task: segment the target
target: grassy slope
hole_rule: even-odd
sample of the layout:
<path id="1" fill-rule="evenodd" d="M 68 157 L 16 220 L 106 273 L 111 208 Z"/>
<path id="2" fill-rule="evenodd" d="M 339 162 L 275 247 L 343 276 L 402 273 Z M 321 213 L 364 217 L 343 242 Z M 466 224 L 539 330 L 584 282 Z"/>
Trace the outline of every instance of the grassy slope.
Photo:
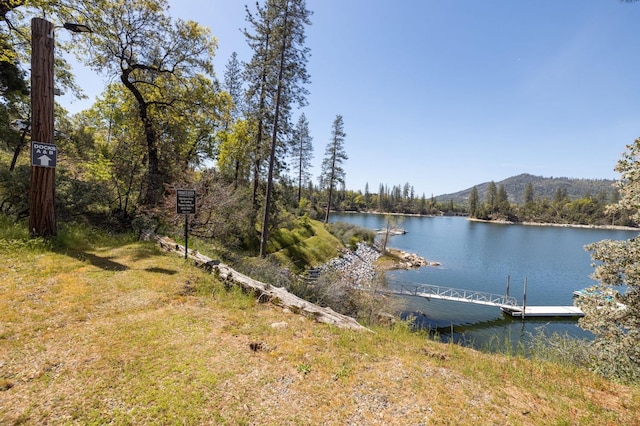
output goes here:
<path id="1" fill-rule="evenodd" d="M 270 244 L 269 251 L 274 253 L 278 260 L 284 264 L 292 263 L 295 268 L 300 271 L 309 266 L 313 267 L 318 266 L 323 263 L 328 259 L 335 257 L 338 253 L 338 247 L 342 246 L 341 242 L 335 237 L 328 232 L 321 222 L 313 220 L 304 217 L 296 219 L 296 223 L 292 230 L 285 228 L 277 229 L 270 237 Z"/>
<path id="2" fill-rule="evenodd" d="M 0 239 L 0 424 L 87 424 L 91 423 L 140 424 L 484 424 L 640 424 L 640 390 L 614 384 L 583 371 L 513 357 L 495 356 L 452 345 L 434 342 L 401 326 L 364 333 L 340 330 L 288 313 L 223 286 L 179 257 L 161 253 L 151 243 L 127 243 L 69 252 L 26 249 L 24 245 Z M 274 328 L 270 324 L 286 322 L 285 328 Z"/>

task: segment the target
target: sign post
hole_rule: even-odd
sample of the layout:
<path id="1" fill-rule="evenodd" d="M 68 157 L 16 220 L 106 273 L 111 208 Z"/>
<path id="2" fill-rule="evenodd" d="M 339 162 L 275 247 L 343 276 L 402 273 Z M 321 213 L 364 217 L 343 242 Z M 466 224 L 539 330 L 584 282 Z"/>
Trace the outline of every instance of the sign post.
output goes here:
<path id="1" fill-rule="evenodd" d="M 185 259 L 187 259 L 188 249 L 188 214 L 196 214 L 196 191 L 191 189 L 177 189 L 176 192 L 176 210 L 177 214 L 185 214 Z"/>

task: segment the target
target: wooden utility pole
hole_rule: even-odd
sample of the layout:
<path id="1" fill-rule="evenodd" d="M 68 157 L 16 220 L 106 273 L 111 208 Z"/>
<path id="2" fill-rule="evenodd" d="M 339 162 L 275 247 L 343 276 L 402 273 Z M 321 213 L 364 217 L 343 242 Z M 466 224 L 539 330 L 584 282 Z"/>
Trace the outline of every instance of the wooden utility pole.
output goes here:
<path id="1" fill-rule="evenodd" d="M 33 18 L 31 22 L 32 34 L 31 78 L 31 138 L 32 144 L 37 143 L 54 144 L 54 35 L 52 23 L 40 18 Z M 29 199 L 29 229 L 31 237 L 48 237 L 57 235 L 55 205 L 55 167 L 41 166 L 36 166 L 33 157 L 31 161 Z"/>

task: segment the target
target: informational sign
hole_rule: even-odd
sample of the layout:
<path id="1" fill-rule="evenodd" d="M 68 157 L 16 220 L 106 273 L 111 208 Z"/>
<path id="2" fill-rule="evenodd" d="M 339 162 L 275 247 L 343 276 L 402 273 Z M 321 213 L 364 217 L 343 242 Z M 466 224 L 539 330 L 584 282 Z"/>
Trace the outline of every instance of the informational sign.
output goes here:
<path id="1" fill-rule="evenodd" d="M 196 191 L 189 189 L 177 189 L 176 192 L 176 202 L 177 214 L 196 214 Z"/>
<path id="2" fill-rule="evenodd" d="M 31 146 L 31 165 L 33 166 L 55 168 L 57 160 L 57 148 L 55 144 L 32 141 Z"/>
<path id="3" fill-rule="evenodd" d="M 185 260 L 188 256 L 188 214 L 196 214 L 196 191 L 191 189 L 176 189 L 176 210 L 177 214 L 185 214 Z"/>

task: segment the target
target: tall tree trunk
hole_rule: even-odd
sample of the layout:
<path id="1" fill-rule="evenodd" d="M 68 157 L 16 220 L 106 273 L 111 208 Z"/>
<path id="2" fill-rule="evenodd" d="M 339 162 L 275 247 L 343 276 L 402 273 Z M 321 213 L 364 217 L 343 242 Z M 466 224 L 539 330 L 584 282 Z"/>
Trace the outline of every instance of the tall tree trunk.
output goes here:
<path id="1" fill-rule="evenodd" d="M 139 90 L 129 79 L 130 70 L 124 70 L 121 76 L 121 80 L 124 85 L 132 94 L 138 103 L 139 115 L 144 128 L 147 150 L 147 163 L 148 167 L 147 174 L 147 184 L 144 197 L 144 204 L 149 207 L 153 207 L 157 205 L 160 199 L 160 195 L 164 181 L 164 177 L 160 171 L 160 163 L 157 146 L 157 138 L 155 128 L 152 121 L 148 115 L 148 104 Z"/>
<path id="2" fill-rule="evenodd" d="M 148 163 L 147 186 L 144 202 L 146 206 L 153 207 L 159 203 L 164 177 L 160 171 L 156 137 L 155 130 L 151 121 L 146 115 L 146 108 L 144 108 L 145 116 L 143 119 L 145 130 L 145 134 L 147 145 L 147 159 Z"/>
<path id="3" fill-rule="evenodd" d="M 11 163 L 9 169 L 9 171 L 13 171 L 17 162 L 18 157 L 20 153 L 26 144 L 26 134 L 28 133 L 28 129 L 24 129 L 21 136 L 20 140 L 16 148 L 15 148 Z"/>
<path id="4" fill-rule="evenodd" d="M 234 174 L 234 190 L 238 188 L 239 180 L 239 175 L 240 165 L 241 165 L 240 161 L 236 159 L 235 161 Z"/>
<path id="5" fill-rule="evenodd" d="M 31 23 L 32 28 L 31 85 L 32 130 L 31 136 L 32 144 L 39 143 L 54 144 L 54 49 L 53 26 L 51 22 L 38 18 L 32 18 Z M 55 167 L 47 167 L 33 166 L 33 158 L 30 170 L 29 208 L 29 230 L 31 237 L 50 237 L 57 235 L 57 228 L 55 206 Z"/>
<path id="6" fill-rule="evenodd" d="M 330 212 L 331 206 L 331 202 L 333 189 L 333 185 L 334 184 L 330 183 L 328 197 L 327 205 L 324 223 L 328 223 L 329 219 Z"/>
<path id="7" fill-rule="evenodd" d="M 328 223 L 329 219 L 333 189 L 334 180 L 336 163 L 336 159 L 337 153 L 335 147 L 335 142 L 334 145 L 334 150 L 332 159 L 332 163 L 329 181 L 329 189 L 327 206 L 324 224 Z"/>
<path id="8" fill-rule="evenodd" d="M 303 170 L 303 156 L 302 152 L 303 152 L 302 140 L 301 138 L 300 145 L 299 166 L 298 180 L 298 184 L 297 203 L 299 207 L 301 199 L 301 198 Z"/>
<path id="9" fill-rule="evenodd" d="M 269 167 L 267 181 L 267 187 L 265 201 L 262 230 L 261 234 L 260 257 L 266 257 L 266 252 L 268 236 L 270 207 L 273 189 L 273 172 L 275 164 L 275 157 L 277 144 L 278 126 L 280 107 L 280 101 L 282 89 L 285 60 L 286 44 L 287 41 L 286 36 L 288 16 L 288 2 L 285 10 L 284 21 L 284 32 L 280 56 L 280 61 L 278 75 L 278 80 L 273 128 L 270 153 Z"/>
<path id="10" fill-rule="evenodd" d="M 260 164 L 262 160 L 261 157 L 262 132 L 263 124 L 261 119 L 258 124 L 258 128 L 256 138 L 256 146 L 255 157 L 253 167 L 253 175 L 252 202 L 255 211 L 259 210 L 258 209 L 257 194 L 258 192 L 260 176 Z"/>
<path id="11" fill-rule="evenodd" d="M 256 147 L 254 163 L 252 202 L 256 213 L 258 209 L 257 195 L 259 186 L 260 174 L 260 165 L 262 161 L 262 139 L 264 123 L 263 111 L 264 111 L 266 100 L 266 90 L 267 68 L 265 64 L 262 72 L 261 79 L 260 94 L 258 110 L 258 116 L 259 116 L 257 133 L 256 138 Z M 268 51 L 270 39 L 268 35 L 265 40 L 265 51 Z"/>

